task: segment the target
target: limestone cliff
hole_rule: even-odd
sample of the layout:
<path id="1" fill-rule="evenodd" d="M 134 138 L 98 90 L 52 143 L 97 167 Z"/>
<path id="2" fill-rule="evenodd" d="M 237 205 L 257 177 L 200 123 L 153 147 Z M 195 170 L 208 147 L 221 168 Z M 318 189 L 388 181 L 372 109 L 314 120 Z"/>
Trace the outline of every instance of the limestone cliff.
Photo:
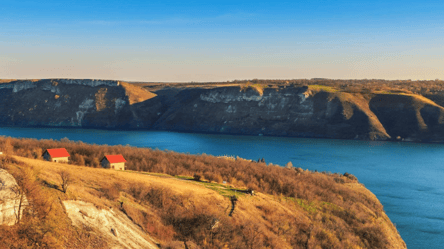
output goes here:
<path id="1" fill-rule="evenodd" d="M 176 130 L 182 131 L 227 133 L 256 135 L 260 134 L 265 135 L 311 137 L 377 139 L 386 139 L 390 137 L 372 112 L 362 96 L 344 93 L 334 94 L 326 92 L 313 92 L 306 87 L 292 87 L 278 90 L 272 89 L 265 89 L 262 96 L 252 88 L 240 92 L 238 87 L 227 87 L 207 90 L 202 90 L 197 93 L 192 92 L 185 94 L 191 98 L 187 101 L 180 101 L 173 104 L 156 122 L 153 126 L 155 129 Z"/>
<path id="2" fill-rule="evenodd" d="M 24 207 L 28 205 L 28 202 L 25 195 L 19 187 L 16 181 L 13 176 L 3 169 L 0 169 L 0 225 L 12 225 L 16 224 L 18 218 L 20 218 L 23 213 Z"/>
<path id="3" fill-rule="evenodd" d="M 127 120 L 131 120 L 131 109 L 129 105 L 129 100 L 124 87 L 120 86 L 120 82 L 114 81 L 82 80 L 68 80 L 63 79 L 59 80 L 19 81 L 4 84 L 0 84 L 0 122 L 2 125 L 23 126 L 56 126 L 110 128 L 120 128 L 129 127 Z"/>
<path id="4" fill-rule="evenodd" d="M 402 140 L 424 142 L 440 142 L 444 140 L 444 108 L 423 96 L 413 94 L 366 92 L 348 92 L 321 86 L 285 85 L 255 86 L 229 85 L 174 85 L 168 84 L 142 87 L 124 82 L 113 81 L 55 79 L 51 80 L 17 81 L 0 84 L 0 126 L 52 126 L 121 129 L 144 129 L 231 134 L 309 137 L 376 140 Z"/>

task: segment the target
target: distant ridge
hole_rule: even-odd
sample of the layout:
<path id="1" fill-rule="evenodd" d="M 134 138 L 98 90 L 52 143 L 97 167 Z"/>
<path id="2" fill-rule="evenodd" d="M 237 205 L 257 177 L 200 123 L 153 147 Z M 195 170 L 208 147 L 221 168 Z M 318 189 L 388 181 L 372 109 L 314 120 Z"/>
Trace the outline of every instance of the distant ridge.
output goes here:
<path id="1" fill-rule="evenodd" d="M 318 78 L 295 80 L 258 80 L 205 83 L 129 83 L 121 81 L 107 80 L 53 79 L 4 81 L 0 86 L 0 126 L 78 127 L 106 129 L 139 129 L 228 134 L 350 139 L 428 142 L 444 142 L 444 82 L 439 80 L 427 81 L 391 81 L 370 79 L 360 80 L 334 80 Z"/>

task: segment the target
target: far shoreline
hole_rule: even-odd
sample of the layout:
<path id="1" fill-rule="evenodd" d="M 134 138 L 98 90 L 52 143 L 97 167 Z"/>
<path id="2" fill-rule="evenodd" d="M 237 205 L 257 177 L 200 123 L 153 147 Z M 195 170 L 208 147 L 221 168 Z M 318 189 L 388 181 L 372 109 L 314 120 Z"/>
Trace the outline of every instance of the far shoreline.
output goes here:
<path id="1" fill-rule="evenodd" d="M 292 138 L 315 139 L 320 139 L 354 141 L 383 142 L 404 143 L 427 144 L 444 144 L 444 141 L 417 141 L 409 139 L 404 139 L 400 140 L 396 139 L 376 140 L 364 139 L 358 139 L 336 138 L 325 136 L 318 135 L 312 136 L 299 136 L 277 135 L 253 134 L 231 133 L 210 132 L 206 131 L 188 131 L 168 130 L 158 129 L 136 128 L 114 128 L 102 127 L 62 126 L 44 126 L 40 125 L 20 126 L 15 126 L 1 125 L 0 128 L 37 129 L 57 129 L 80 130 L 87 130 L 110 131 L 124 131 L 126 132 L 135 131 L 164 132 L 184 134 L 195 134 L 212 135 L 235 136 L 258 137 L 262 137 L 271 138 L 275 137 L 280 138 Z M 6 136 L 1 134 L 0 134 L 0 136 Z M 30 138 L 28 137 L 22 137 L 25 138 Z"/>

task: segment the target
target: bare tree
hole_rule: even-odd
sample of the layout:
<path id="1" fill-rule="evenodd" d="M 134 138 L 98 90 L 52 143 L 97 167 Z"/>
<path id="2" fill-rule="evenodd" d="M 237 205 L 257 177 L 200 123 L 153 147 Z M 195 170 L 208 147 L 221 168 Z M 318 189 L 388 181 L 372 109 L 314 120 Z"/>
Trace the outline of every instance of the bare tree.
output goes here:
<path id="1" fill-rule="evenodd" d="M 70 173 L 69 172 L 65 170 L 62 170 L 58 172 L 58 174 L 60 179 L 60 183 L 61 189 L 63 193 L 67 193 L 66 192 L 69 186 L 72 182 L 72 178 Z"/>
<path id="2" fill-rule="evenodd" d="M 26 197 L 26 190 L 21 186 L 18 184 L 11 188 L 15 196 L 13 199 L 15 200 L 14 211 L 16 218 L 16 224 L 18 224 L 20 222 L 23 211 L 26 205 L 27 207 L 28 205 L 28 203 Z"/>

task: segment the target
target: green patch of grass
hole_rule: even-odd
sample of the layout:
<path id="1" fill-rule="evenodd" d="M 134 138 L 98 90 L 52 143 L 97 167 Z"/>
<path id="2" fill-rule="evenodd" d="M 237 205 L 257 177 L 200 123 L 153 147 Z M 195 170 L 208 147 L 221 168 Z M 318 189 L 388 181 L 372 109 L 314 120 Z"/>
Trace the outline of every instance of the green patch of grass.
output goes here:
<path id="1" fill-rule="evenodd" d="M 146 172 L 136 171 L 128 170 L 126 170 L 122 172 L 126 172 L 140 174 L 147 175 L 156 176 L 163 177 L 172 178 L 172 176 L 167 174 L 160 173 Z"/>
<path id="2" fill-rule="evenodd" d="M 227 197 L 233 196 L 233 195 L 237 197 L 244 196 L 247 194 L 243 192 L 239 192 L 239 189 L 237 189 L 225 186 L 226 185 L 216 183 L 200 182 L 201 183 L 206 187 L 217 192 L 221 195 Z"/>
<path id="3" fill-rule="evenodd" d="M 319 209 L 318 204 L 317 206 L 315 202 L 310 202 L 306 200 L 300 199 L 296 199 L 296 203 L 306 211 L 311 214 L 313 214 L 317 213 Z"/>
<path id="4" fill-rule="evenodd" d="M 193 180 L 194 178 L 190 176 L 178 175 L 176 176 L 175 177 L 175 178 L 187 180 Z"/>
<path id="5" fill-rule="evenodd" d="M 191 184 L 192 183 L 198 184 L 203 186 L 216 192 L 225 197 L 235 196 L 237 197 L 246 195 L 246 193 L 240 191 L 246 191 L 243 189 L 238 189 L 222 184 L 213 182 L 201 181 L 195 181 L 193 177 L 187 176 L 176 176 L 174 177 L 180 179 L 185 180 L 189 180 Z"/>
<path id="6" fill-rule="evenodd" d="M 343 208 L 336 205 L 332 203 L 328 202 L 321 202 L 319 206 L 323 208 L 325 212 L 326 211 L 335 210 L 342 211 L 343 209 Z"/>

